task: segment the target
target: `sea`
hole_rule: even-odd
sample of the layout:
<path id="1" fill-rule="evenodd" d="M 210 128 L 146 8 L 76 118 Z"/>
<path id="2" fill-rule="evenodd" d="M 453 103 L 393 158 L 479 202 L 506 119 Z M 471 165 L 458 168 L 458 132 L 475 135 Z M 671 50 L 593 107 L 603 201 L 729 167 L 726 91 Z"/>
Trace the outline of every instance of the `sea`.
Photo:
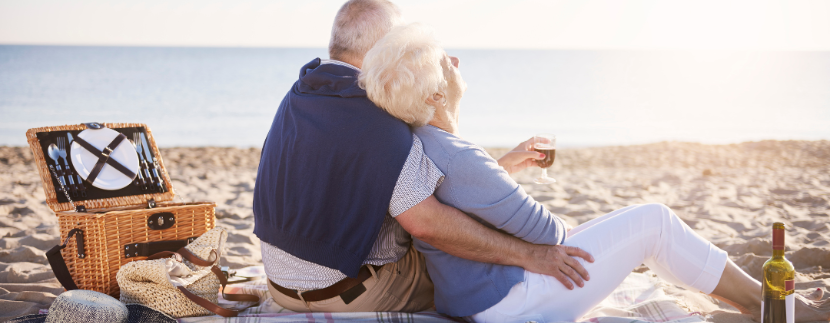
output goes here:
<path id="1" fill-rule="evenodd" d="M 641 144 L 665 141 L 677 141 L 722 144 L 764 140 L 830 140 L 830 52 L 718 51 L 523 50 L 448 49 L 450 55 L 459 57 L 461 73 L 469 87 L 461 102 L 460 136 L 485 147 L 512 147 L 538 133 L 555 133 L 559 148 Z M 33 46 L 2 45 L 0 49 L 0 145 L 25 146 L 25 132 L 29 128 L 89 122 L 136 122 L 149 124 L 160 147 L 205 146 L 260 147 L 283 97 L 297 79 L 301 66 L 317 57 L 327 58 L 326 48 L 205 48 L 155 47 Z"/>

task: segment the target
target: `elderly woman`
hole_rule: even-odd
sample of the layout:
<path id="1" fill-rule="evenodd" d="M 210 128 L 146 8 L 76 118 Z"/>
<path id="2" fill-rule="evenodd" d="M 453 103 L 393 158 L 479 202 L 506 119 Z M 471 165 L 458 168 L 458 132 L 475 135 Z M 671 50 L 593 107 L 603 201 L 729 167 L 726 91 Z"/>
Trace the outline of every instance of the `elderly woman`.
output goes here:
<path id="1" fill-rule="evenodd" d="M 454 316 L 465 316 L 477 322 L 547 321 L 575 321 L 610 294 L 634 268 L 644 263 L 663 279 L 686 288 L 703 292 L 733 304 L 743 312 L 759 317 L 761 306 L 761 284 L 743 272 L 728 258 L 727 253 L 695 233 L 669 208 L 660 204 L 633 205 L 596 218 L 566 232 L 566 224 L 529 196 L 507 173 L 528 167 L 538 155 L 526 152 L 509 154 L 498 161 L 490 157 L 485 150 L 459 136 L 460 100 L 466 89 L 458 68 L 459 60 L 446 54 L 420 25 L 407 25 L 393 30 L 366 55 L 359 80 L 371 100 L 394 116 L 410 124 L 423 143 L 424 150 L 446 177 L 434 194 L 441 202 L 455 207 L 484 224 L 534 244 L 565 245 L 574 257 L 565 257 L 559 278 L 526 271 L 522 268 L 469 261 L 443 252 L 417 239 L 414 246 L 426 256 L 428 271 L 435 285 L 435 304 L 439 312 Z M 828 320 L 828 302 L 815 302 L 799 296 L 796 304 L 796 321 Z M 580 287 L 574 290 L 568 277 Z M 518 151 L 527 149 L 526 143 L 519 146 Z"/>

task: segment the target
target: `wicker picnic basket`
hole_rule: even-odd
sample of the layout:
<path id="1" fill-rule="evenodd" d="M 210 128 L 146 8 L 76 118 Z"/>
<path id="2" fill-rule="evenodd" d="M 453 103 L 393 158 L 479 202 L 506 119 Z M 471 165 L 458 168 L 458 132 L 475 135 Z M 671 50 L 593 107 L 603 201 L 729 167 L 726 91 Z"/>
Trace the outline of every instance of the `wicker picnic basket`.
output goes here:
<path id="1" fill-rule="evenodd" d="M 174 190 L 151 131 L 145 124 L 131 123 L 92 123 L 84 124 L 36 128 L 27 130 L 27 138 L 39 171 L 46 197 L 46 203 L 58 216 L 62 243 L 46 253 L 56 276 L 66 289 L 76 288 L 101 292 L 119 298 L 119 290 L 115 277 L 121 266 L 132 261 L 145 259 L 156 252 L 177 250 L 215 226 L 215 202 L 173 203 Z M 54 171 L 53 162 L 47 161 L 48 146 L 60 137 L 65 138 L 69 134 L 75 137 L 83 130 L 104 126 L 123 134 L 143 132 L 158 169 L 158 190 L 153 192 L 139 189 L 137 185 L 138 179 L 123 189 L 113 190 L 101 190 L 84 181 L 86 197 L 72 198 Z"/>

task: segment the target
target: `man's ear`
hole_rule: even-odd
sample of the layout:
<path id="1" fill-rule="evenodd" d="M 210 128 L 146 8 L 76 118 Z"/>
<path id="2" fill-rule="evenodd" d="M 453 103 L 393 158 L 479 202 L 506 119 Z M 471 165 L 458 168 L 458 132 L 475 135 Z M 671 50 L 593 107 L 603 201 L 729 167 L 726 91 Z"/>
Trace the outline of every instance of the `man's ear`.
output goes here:
<path id="1" fill-rule="evenodd" d="M 446 99 L 443 93 L 439 92 L 431 95 L 425 100 L 428 105 L 437 107 L 446 105 Z"/>

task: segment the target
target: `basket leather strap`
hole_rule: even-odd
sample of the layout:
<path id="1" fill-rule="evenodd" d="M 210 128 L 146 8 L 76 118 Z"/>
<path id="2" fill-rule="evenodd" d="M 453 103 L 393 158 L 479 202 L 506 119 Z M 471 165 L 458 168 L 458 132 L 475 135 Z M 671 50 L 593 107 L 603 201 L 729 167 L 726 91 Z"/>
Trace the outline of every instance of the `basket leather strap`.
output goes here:
<path id="1" fill-rule="evenodd" d="M 110 155 L 126 137 L 124 134 L 119 133 L 119 135 L 114 138 L 112 142 L 107 145 L 104 149 L 105 153 L 99 150 L 79 136 L 75 140 L 79 145 L 87 150 L 98 158 L 98 160 L 86 179 L 90 184 L 94 182 L 105 164 L 107 164 L 114 168 L 126 176 L 132 179 L 137 175 L 130 170 L 110 157 Z"/>
<path id="2" fill-rule="evenodd" d="M 62 256 L 60 251 L 65 248 L 70 238 L 74 235 L 76 238 L 76 242 L 79 258 L 84 258 L 85 256 L 83 230 L 77 228 L 70 230 L 63 244 L 55 246 L 45 253 L 55 276 L 66 290 L 74 290 L 78 288 L 70 274 L 64 258 Z"/>
<path id="3" fill-rule="evenodd" d="M 191 238 L 179 240 L 172 240 L 156 241 L 137 243 L 129 243 L 124 245 L 125 258 L 154 256 L 165 251 L 175 251 L 180 249 L 197 238 L 198 237 L 191 237 Z M 204 264 L 199 266 L 205 266 Z"/>

